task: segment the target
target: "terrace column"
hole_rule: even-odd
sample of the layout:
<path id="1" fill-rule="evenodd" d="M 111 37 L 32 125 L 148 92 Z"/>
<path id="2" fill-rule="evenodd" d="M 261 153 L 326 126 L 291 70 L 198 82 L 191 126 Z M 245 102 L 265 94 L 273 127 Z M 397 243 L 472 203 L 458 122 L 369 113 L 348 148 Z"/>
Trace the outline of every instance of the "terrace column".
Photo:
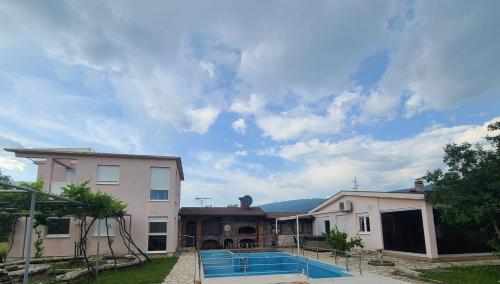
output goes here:
<path id="1" fill-rule="evenodd" d="M 434 219 L 431 202 L 424 200 L 425 204 L 422 209 L 422 217 L 424 233 L 426 252 L 427 257 L 432 261 L 438 259 L 438 253 L 436 237 Z"/>
<path id="2" fill-rule="evenodd" d="M 265 235 L 264 222 L 262 221 L 261 220 L 258 224 L 258 243 L 259 247 L 264 247 L 265 239 L 264 241 Z"/>
<path id="3" fill-rule="evenodd" d="M 196 244 L 198 249 L 201 249 L 202 245 L 202 220 L 197 220 L 196 223 Z"/>

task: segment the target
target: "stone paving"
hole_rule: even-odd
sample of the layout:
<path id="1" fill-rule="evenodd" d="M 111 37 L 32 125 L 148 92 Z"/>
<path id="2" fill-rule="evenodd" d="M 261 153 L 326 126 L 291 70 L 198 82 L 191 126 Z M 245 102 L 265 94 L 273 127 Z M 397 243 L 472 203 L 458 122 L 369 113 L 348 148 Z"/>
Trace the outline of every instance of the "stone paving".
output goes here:
<path id="1" fill-rule="evenodd" d="M 163 284 L 179 284 L 194 283 L 194 276 L 196 267 L 195 266 L 196 261 L 194 252 L 182 252 L 177 262 L 173 268 L 167 276 L 163 282 Z"/>
<path id="2" fill-rule="evenodd" d="M 500 259 L 452 262 L 447 262 L 433 263 L 415 260 L 384 256 L 384 260 L 388 260 L 395 263 L 395 267 L 385 267 L 368 265 L 367 261 L 376 259 L 374 255 L 364 255 L 361 260 L 361 268 L 362 272 L 368 272 L 411 283 L 429 283 L 394 274 L 394 268 L 410 269 L 409 270 L 423 269 L 442 268 L 457 266 L 466 266 L 489 265 L 500 265 Z M 178 261 L 163 283 L 173 284 L 190 283 L 194 283 L 195 263 L 195 252 L 183 252 Z M 344 257 L 337 257 L 337 264 L 329 251 L 316 254 L 316 252 L 306 251 L 304 255 L 311 259 L 317 259 L 321 261 L 339 266 L 345 268 L 346 262 Z M 354 258 L 349 260 L 349 270 L 351 274 L 359 275 L 359 258 Z M 286 252 L 293 253 L 290 250 Z"/>

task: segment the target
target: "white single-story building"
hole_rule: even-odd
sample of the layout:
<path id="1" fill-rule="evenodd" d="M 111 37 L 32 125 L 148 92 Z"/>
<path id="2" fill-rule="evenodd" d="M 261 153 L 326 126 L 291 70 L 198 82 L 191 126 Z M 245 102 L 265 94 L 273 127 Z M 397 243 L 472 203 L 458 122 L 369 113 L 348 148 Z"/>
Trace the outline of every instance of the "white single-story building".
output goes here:
<path id="1" fill-rule="evenodd" d="M 320 235 L 324 232 L 336 227 L 350 236 L 359 236 L 363 241 L 366 250 L 373 250 L 384 249 L 384 253 L 434 261 L 467 257 L 487 256 L 491 255 L 490 250 L 486 244 L 489 238 L 477 230 L 461 227 L 453 227 L 442 222 L 437 211 L 433 209 L 431 203 L 426 197 L 432 189 L 432 186 L 424 186 L 422 179 L 417 179 L 413 188 L 388 192 L 358 191 L 341 191 L 331 197 L 308 212 L 315 217 L 313 228 L 314 235 Z"/>

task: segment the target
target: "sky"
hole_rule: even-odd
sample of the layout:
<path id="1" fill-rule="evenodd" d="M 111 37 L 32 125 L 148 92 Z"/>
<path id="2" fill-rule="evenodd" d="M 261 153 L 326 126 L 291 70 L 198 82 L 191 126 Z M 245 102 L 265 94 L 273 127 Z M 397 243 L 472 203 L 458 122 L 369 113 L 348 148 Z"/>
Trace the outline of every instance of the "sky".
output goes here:
<path id="1" fill-rule="evenodd" d="M 341 190 L 351 190 L 356 176 L 360 190 L 383 191 L 412 187 L 415 178 L 444 165 L 442 161 L 443 147 L 448 143 L 482 143 L 489 123 L 500 119 L 500 1 L 488 1 L 236 1 L 8 1 L 0 1 L 0 147 L 90 147 L 99 152 L 133 153 L 181 156 L 184 168 L 181 206 L 197 206 L 196 197 L 210 197 L 213 207 L 238 202 L 237 197 L 250 193 L 256 204 L 300 198 L 328 197 Z M 17 180 L 28 181 L 36 179 L 36 168 L 30 161 L 17 158 L 0 149 L 0 170 Z"/>

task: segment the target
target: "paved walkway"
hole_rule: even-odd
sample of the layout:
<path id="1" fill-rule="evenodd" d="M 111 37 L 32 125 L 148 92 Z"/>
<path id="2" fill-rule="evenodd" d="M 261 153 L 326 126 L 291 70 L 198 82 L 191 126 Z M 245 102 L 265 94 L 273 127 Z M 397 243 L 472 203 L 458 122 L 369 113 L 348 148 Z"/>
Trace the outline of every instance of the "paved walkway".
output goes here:
<path id="1" fill-rule="evenodd" d="M 349 259 L 349 272 L 355 277 L 338 279 L 332 282 L 331 278 L 328 283 L 404 283 L 428 283 L 394 274 L 394 267 L 381 267 L 368 265 L 367 262 L 376 258 L 372 255 L 362 256 L 361 268 L 362 276 L 359 272 L 359 259 Z M 383 259 L 395 262 L 395 267 L 400 268 L 413 270 L 420 269 L 443 268 L 454 266 L 493 265 L 500 265 L 500 259 L 471 261 L 433 263 L 386 256 Z M 194 252 L 183 252 L 178 261 L 163 283 L 174 284 L 185 284 L 194 282 L 195 264 L 195 256 Z M 317 254 L 306 250 L 305 255 L 311 259 L 315 259 L 345 268 L 345 258 L 337 258 L 337 263 L 335 263 L 335 259 L 327 252 Z M 215 283 L 219 284 L 226 283 L 263 283 L 264 279 L 254 279 L 250 276 L 238 279 L 234 278 L 222 280 L 223 278 L 211 279 L 207 279 L 202 283 L 206 284 Z M 301 275 L 290 275 L 295 277 L 294 281 L 303 281 L 299 283 L 324 283 L 319 280 L 307 279 Z M 283 275 L 279 275 L 280 281 L 275 282 L 272 278 L 266 279 L 266 283 L 292 283 L 292 279 L 288 279 Z"/>
<path id="2" fill-rule="evenodd" d="M 164 280 L 163 284 L 181 284 L 194 283 L 194 275 L 196 267 L 195 266 L 196 261 L 195 260 L 195 252 L 183 252 L 179 258 L 177 262 L 173 268 Z"/>

